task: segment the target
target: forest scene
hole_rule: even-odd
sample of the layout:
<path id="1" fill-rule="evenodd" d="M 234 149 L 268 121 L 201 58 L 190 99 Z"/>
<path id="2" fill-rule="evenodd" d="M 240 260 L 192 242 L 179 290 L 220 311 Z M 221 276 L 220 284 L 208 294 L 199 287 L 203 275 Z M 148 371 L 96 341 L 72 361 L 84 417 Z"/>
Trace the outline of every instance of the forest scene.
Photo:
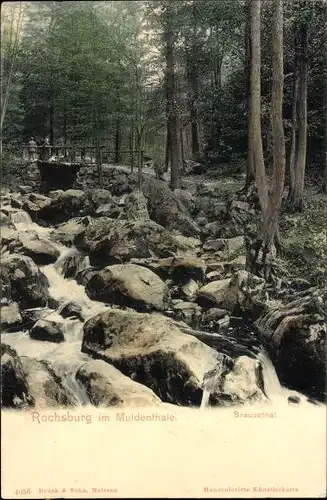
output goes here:
<path id="1" fill-rule="evenodd" d="M 195 408 L 251 406 L 268 409 L 274 403 L 295 407 L 324 405 L 326 397 L 326 326 L 325 299 L 326 261 L 326 0 L 136 0 L 132 1 L 62 1 L 4 2 L 1 9 L 1 196 L 0 219 L 1 247 L 1 401 L 4 409 L 100 407 L 160 407 L 166 404 Z"/>

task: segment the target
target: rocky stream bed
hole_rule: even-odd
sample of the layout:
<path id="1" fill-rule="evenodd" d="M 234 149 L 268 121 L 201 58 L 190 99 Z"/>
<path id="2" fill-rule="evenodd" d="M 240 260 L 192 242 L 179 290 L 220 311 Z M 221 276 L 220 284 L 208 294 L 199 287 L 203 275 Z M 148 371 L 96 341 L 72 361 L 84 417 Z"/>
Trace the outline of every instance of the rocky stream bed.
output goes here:
<path id="1" fill-rule="evenodd" d="M 225 202 L 216 197 L 214 183 L 184 181 L 184 189 L 172 193 L 165 182 L 148 175 L 143 176 L 143 195 L 135 189 L 137 179 L 118 169 L 108 168 L 104 171 L 105 189 L 98 189 L 91 169 L 81 171 L 75 189 L 52 191 L 42 195 L 31 185 L 4 192 L 1 201 L 1 323 L 2 407 L 21 409 L 35 407 L 71 407 L 89 404 L 96 406 L 156 406 L 166 403 L 182 406 L 268 405 L 277 400 L 287 405 L 321 404 L 325 397 L 325 329 L 322 292 L 299 278 L 281 280 L 277 288 L 246 271 L 244 221 L 255 212 L 255 206 L 241 194 Z"/>

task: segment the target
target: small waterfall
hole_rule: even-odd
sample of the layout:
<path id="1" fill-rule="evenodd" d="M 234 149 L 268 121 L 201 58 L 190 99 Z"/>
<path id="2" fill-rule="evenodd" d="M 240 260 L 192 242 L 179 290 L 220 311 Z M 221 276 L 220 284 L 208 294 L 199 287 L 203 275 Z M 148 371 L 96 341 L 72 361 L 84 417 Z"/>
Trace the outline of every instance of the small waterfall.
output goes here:
<path id="1" fill-rule="evenodd" d="M 32 222 L 30 215 L 27 212 L 22 210 L 19 210 L 15 212 L 11 212 L 10 217 L 11 222 L 16 225 L 16 224 L 20 224 L 24 225 L 29 226 L 33 223 Z"/>
<path id="2" fill-rule="evenodd" d="M 203 380 L 203 393 L 201 402 L 200 409 L 203 410 L 209 406 L 209 401 L 211 393 L 216 390 L 219 385 L 220 380 L 224 364 L 224 361 L 219 360 L 216 367 L 212 370 L 206 373 L 205 374 Z M 224 356 L 227 357 L 229 356 Z"/>
<path id="3" fill-rule="evenodd" d="M 90 403 L 85 389 L 76 379 L 75 375 L 80 366 L 90 360 L 89 356 L 81 352 L 81 345 L 83 334 L 83 324 L 80 320 L 69 318 L 65 319 L 55 311 L 51 311 L 44 319 L 58 322 L 62 324 L 65 341 L 58 344 L 54 342 L 31 340 L 27 331 L 2 334 L 2 341 L 14 348 L 19 356 L 27 356 L 35 359 L 49 362 L 60 378 L 62 383 L 73 397 L 77 405 L 85 405 Z M 41 271 L 46 275 L 49 281 L 49 292 L 51 297 L 63 304 L 69 302 L 74 302 L 82 308 L 82 316 L 87 319 L 108 308 L 106 304 L 91 300 L 86 294 L 84 286 L 80 285 L 73 279 L 65 279 L 61 274 L 62 266 L 66 259 L 74 255 L 80 255 L 76 248 L 68 248 L 60 244 L 55 244 L 61 254 L 55 263 L 40 267 Z M 43 228 L 32 222 L 28 214 L 22 210 L 12 213 L 16 229 L 24 232 L 33 230 L 40 235 L 45 233 L 49 234 L 52 228 Z M 82 266 L 89 265 L 88 259 L 80 262 Z"/>
<path id="4" fill-rule="evenodd" d="M 280 405 L 287 406 L 291 403 L 296 404 L 308 404 L 308 398 L 302 394 L 294 390 L 291 390 L 281 385 L 277 374 L 274 366 L 271 360 L 267 354 L 263 349 L 257 356 L 257 358 L 260 362 L 263 370 L 264 391 L 268 399 L 273 403 Z"/>
<path id="5" fill-rule="evenodd" d="M 88 256 L 84 255 L 75 247 L 67 248 L 62 245 L 60 249 L 61 253 L 55 264 L 55 268 L 59 274 L 63 274 L 69 272 L 69 268 L 72 263 L 74 271 L 74 276 L 80 271 L 91 265 L 90 264 L 90 260 Z"/>
<path id="6" fill-rule="evenodd" d="M 67 279 L 57 272 L 57 262 L 40 268 L 43 273 L 47 276 L 50 284 L 49 292 L 51 296 L 62 304 L 65 302 L 72 301 L 81 306 L 83 314 L 85 318 L 92 316 L 108 308 L 107 305 L 103 303 L 91 300 L 85 292 L 85 289 L 83 285 L 79 285 L 74 279 Z"/>
<path id="7" fill-rule="evenodd" d="M 34 231 L 40 235 L 48 235 L 52 231 L 52 227 L 42 227 L 36 223 L 32 222 L 30 215 L 25 211 L 21 210 L 19 210 L 10 213 L 10 220 L 14 225 L 17 231 L 23 232 L 27 232 Z"/>
<path id="8" fill-rule="evenodd" d="M 203 393 L 200 408 L 202 410 L 203 410 L 209 406 L 210 391 L 204 388 Z"/>
<path id="9" fill-rule="evenodd" d="M 17 352 L 19 356 L 27 356 L 40 360 L 48 361 L 61 378 L 63 384 L 74 397 L 77 403 L 81 405 L 90 404 L 84 387 L 76 379 L 75 375 L 80 366 L 89 360 L 89 356 L 81 352 L 81 345 L 83 334 L 83 323 L 77 319 L 65 319 L 54 311 L 48 315 L 47 319 L 61 322 L 63 326 L 65 341 L 59 344 L 46 341 L 31 340 L 27 332 L 19 332 L 2 334 L 2 341 L 12 346 Z M 247 332 L 243 324 L 238 335 L 236 328 L 226 334 L 194 330 L 185 324 L 175 321 L 176 325 L 183 331 L 195 336 L 208 345 L 229 358 L 244 355 L 255 357 L 260 361 L 263 370 L 264 390 L 268 399 L 273 403 L 288 405 L 291 397 L 293 404 L 298 402 L 308 404 L 307 398 L 300 394 L 282 387 L 273 364 L 252 332 Z M 68 259 L 76 259 L 76 269 L 79 270 L 89 265 L 88 257 L 84 257 L 75 247 L 69 248 L 58 243 L 54 243 L 60 252 L 60 256 L 55 263 L 41 267 L 42 272 L 47 276 L 50 285 L 49 290 L 50 295 L 62 305 L 68 302 L 74 302 L 82 308 L 82 316 L 85 320 L 109 308 L 106 304 L 89 299 L 83 286 L 78 284 L 74 279 L 68 279 L 63 276 L 63 268 Z M 203 411 L 209 406 L 210 394 L 218 388 L 224 363 L 220 363 L 214 370 L 205 374 L 203 381 L 203 393 L 200 407 Z M 22 210 L 10 213 L 11 220 L 18 231 L 34 231 L 39 235 L 49 235 L 53 228 L 44 228 L 32 222 L 30 216 Z"/>

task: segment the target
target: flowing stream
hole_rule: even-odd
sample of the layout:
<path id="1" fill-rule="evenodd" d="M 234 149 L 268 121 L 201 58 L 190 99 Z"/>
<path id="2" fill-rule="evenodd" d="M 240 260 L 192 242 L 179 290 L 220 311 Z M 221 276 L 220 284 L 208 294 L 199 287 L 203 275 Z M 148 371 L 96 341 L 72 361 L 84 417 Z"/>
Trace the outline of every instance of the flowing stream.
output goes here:
<path id="1" fill-rule="evenodd" d="M 2 334 L 2 341 L 13 347 L 17 352 L 19 356 L 27 356 L 40 360 L 48 361 L 59 375 L 63 384 L 73 396 L 77 404 L 81 405 L 90 404 L 86 392 L 76 379 L 75 374 L 79 367 L 91 358 L 87 355 L 81 352 L 81 347 L 83 332 L 83 323 L 79 319 L 69 318 L 64 318 L 54 311 L 46 317 L 63 323 L 65 341 L 58 344 L 53 342 L 32 340 L 26 331 Z M 301 394 L 281 386 L 273 364 L 261 344 L 252 332 L 240 340 L 235 333 L 234 329 L 226 335 L 222 333 L 212 333 L 194 330 L 183 322 L 173 321 L 184 331 L 194 335 L 207 344 L 228 356 L 232 354 L 246 354 L 256 358 L 260 361 L 263 370 L 264 392 L 271 402 L 285 405 L 289 404 L 289 396 L 296 403 L 307 403 L 308 399 Z M 89 299 L 85 292 L 84 286 L 80 285 L 73 279 L 63 278 L 62 271 L 65 260 L 74 255 L 79 253 L 75 247 L 68 248 L 60 244 L 56 245 L 61 254 L 55 263 L 40 267 L 41 271 L 47 276 L 50 285 L 49 292 L 51 297 L 59 301 L 60 305 L 69 302 L 74 302 L 81 307 L 82 315 L 85 320 L 106 309 L 109 305 Z M 35 231 L 41 239 L 48 236 L 52 229 L 42 227 L 32 221 L 26 212 L 20 210 L 11 214 L 11 220 L 20 233 Z M 201 409 L 208 407 L 211 392 L 220 375 L 219 368 L 213 373 L 204 379 Z M 83 267 L 89 265 L 88 258 L 81 262 Z M 245 329 L 243 325 L 242 332 L 243 337 Z"/>

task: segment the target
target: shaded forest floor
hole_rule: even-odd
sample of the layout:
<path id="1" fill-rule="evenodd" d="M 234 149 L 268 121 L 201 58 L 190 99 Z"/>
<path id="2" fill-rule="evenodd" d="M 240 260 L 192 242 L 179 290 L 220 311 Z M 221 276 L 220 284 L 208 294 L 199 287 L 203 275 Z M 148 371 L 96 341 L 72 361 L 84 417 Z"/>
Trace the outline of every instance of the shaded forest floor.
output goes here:
<path id="1" fill-rule="evenodd" d="M 280 215 L 281 252 L 279 256 L 278 261 L 281 275 L 300 278 L 307 280 L 313 285 L 323 287 L 326 279 L 326 197 L 324 192 L 318 187 L 308 181 L 305 186 L 304 199 L 304 212 L 294 214 L 288 201 L 284 199 Z M 215 202 L 224 203 L 233 198 L 234 194 L 244 186 L 245 174 L 231 174 L 224 170 L 221 174 L 217 172 L 199 176 L 186 176 L 183 180 L 184 184 L 189 186 L 203 184 L 209 188 L 210 185 L 214 186 L 214 194 Z M 251 229 L 260 227 L 260 218 L 259 214 L 253 217 Z"/>

